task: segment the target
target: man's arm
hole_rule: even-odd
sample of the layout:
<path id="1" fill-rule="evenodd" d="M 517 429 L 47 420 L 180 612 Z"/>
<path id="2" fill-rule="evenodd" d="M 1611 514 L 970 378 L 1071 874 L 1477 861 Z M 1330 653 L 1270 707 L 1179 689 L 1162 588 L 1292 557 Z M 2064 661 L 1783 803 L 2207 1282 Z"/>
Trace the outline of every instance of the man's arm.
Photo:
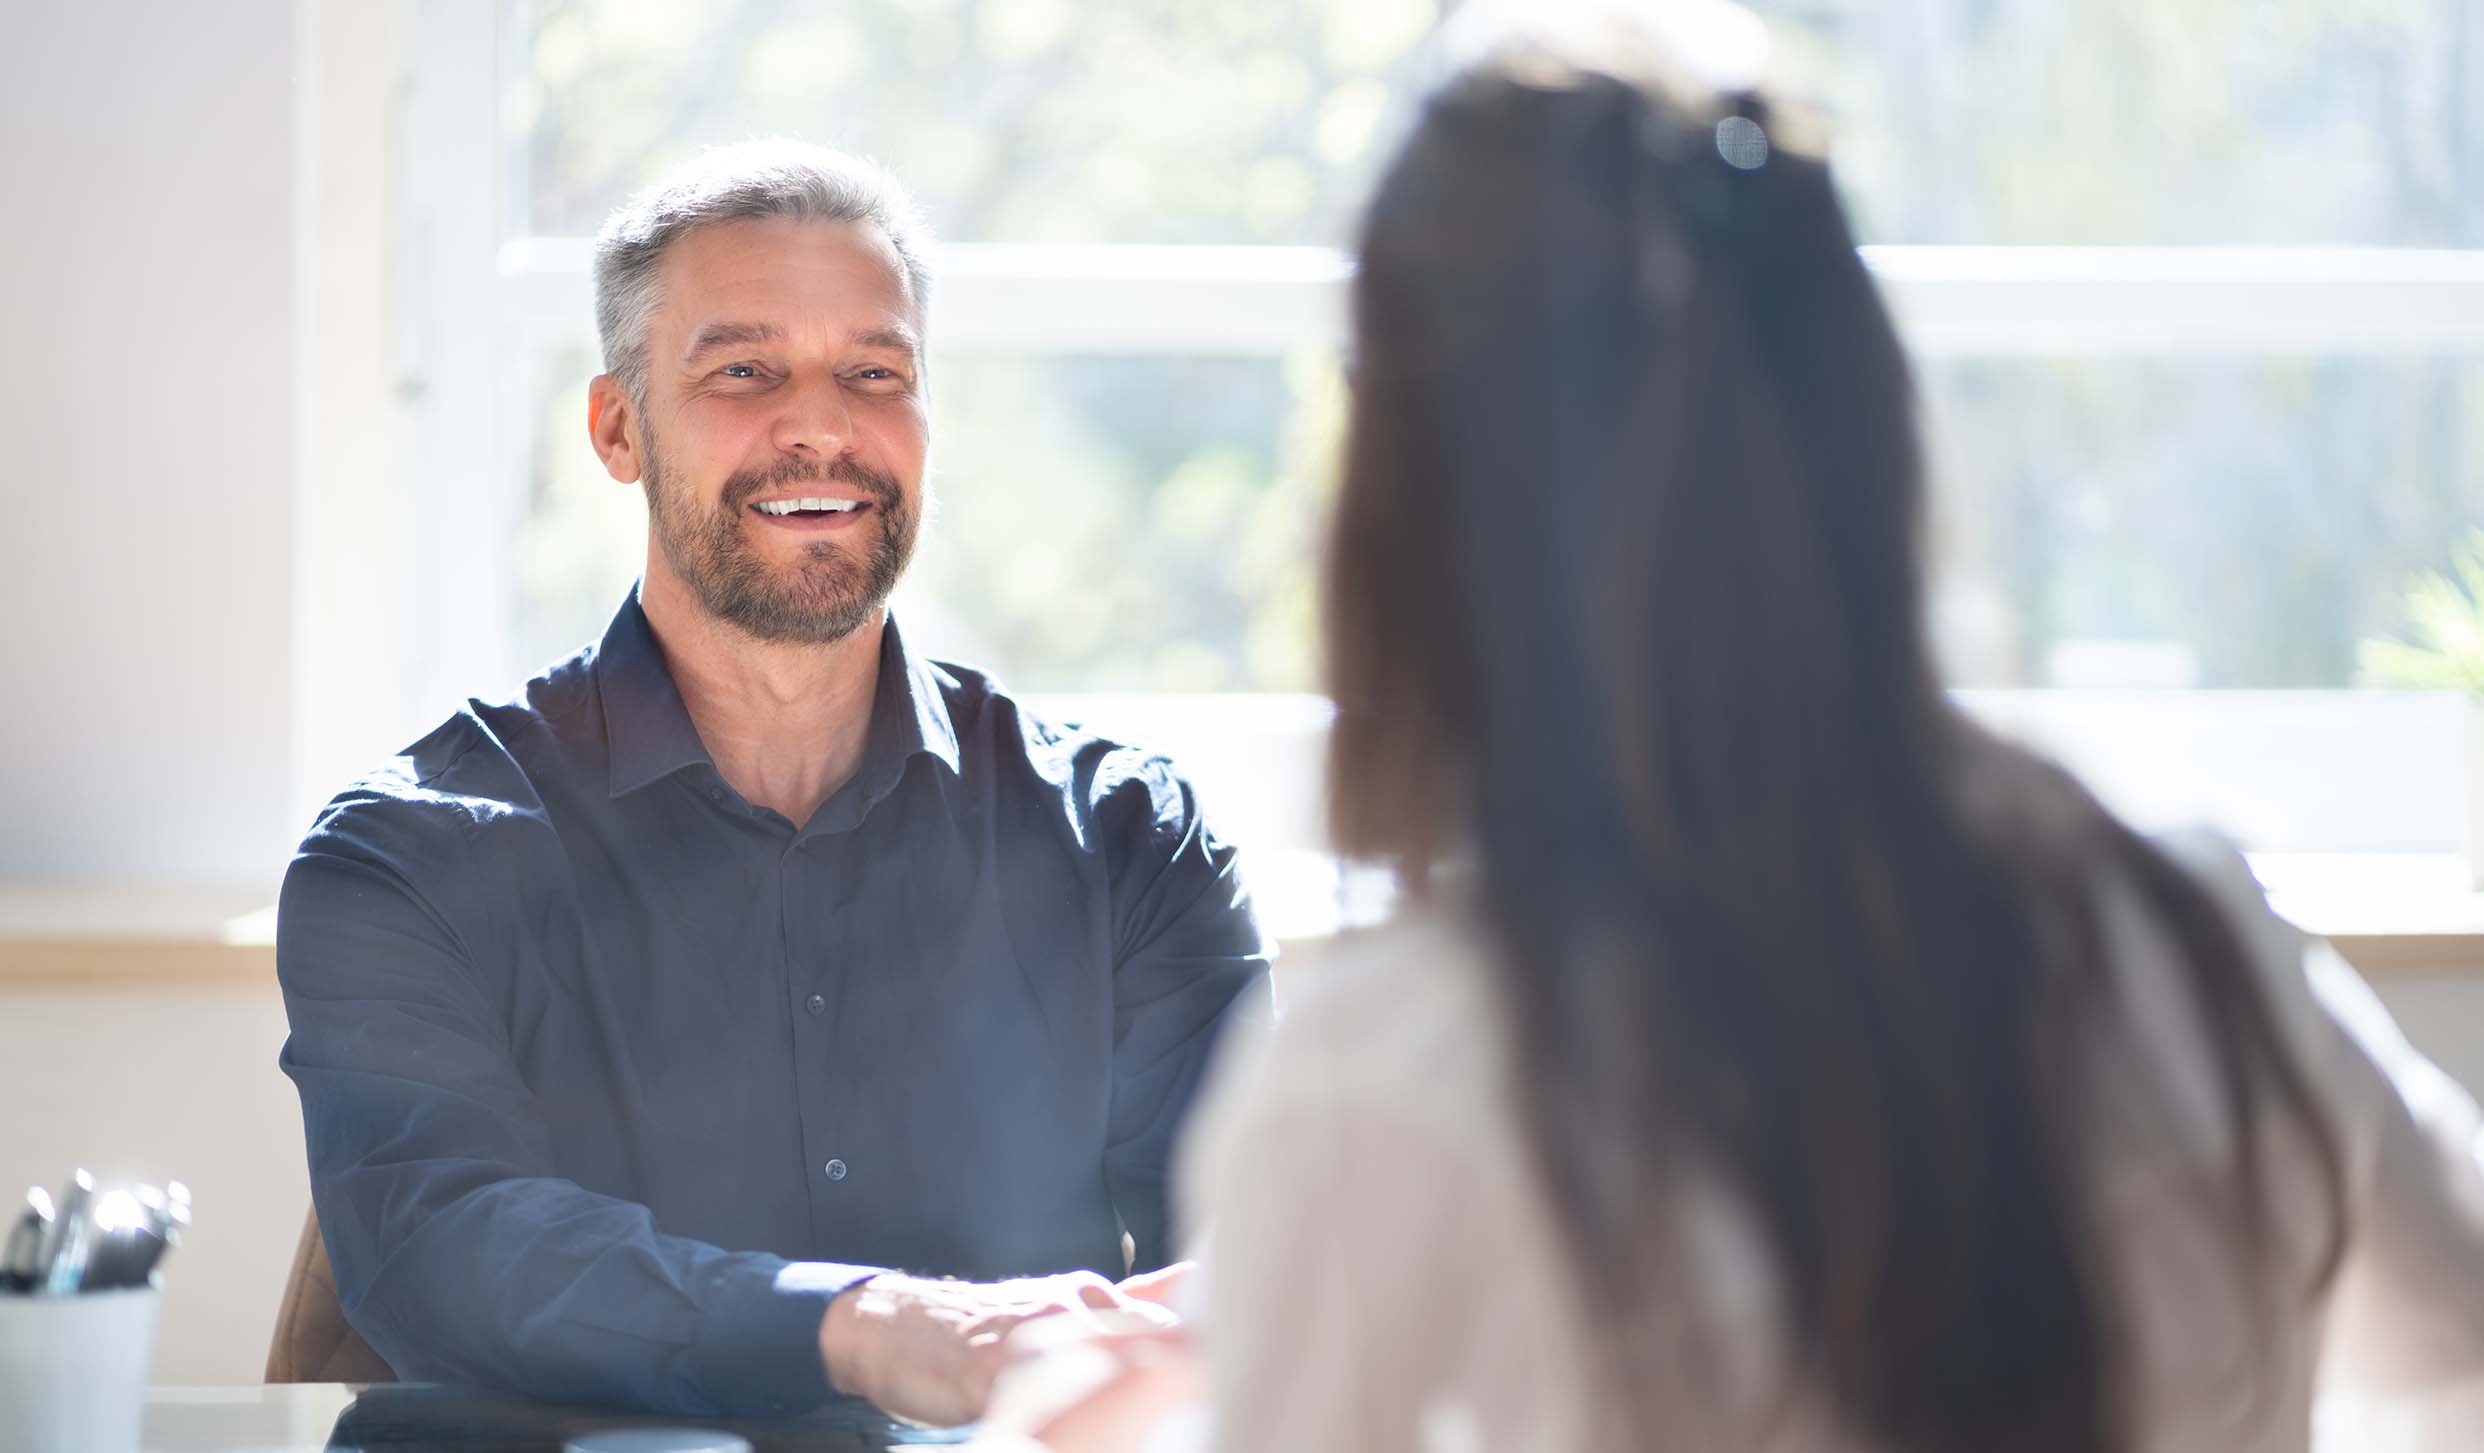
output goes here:
<path id="1" fill-rule="evenodd" d="M 797 1411 L 830 1394 L 819 1337 L 830 1300 L 877 1270 L 732 1251 L 658 1231 L 644 1206 L 589 1191 L 557 1175 L 550 1136 L 515 1063 L 494 995 L 463 940 L 479 921 L 458 898 L 465 846 L 463 814 L 401 820 L 412 805 L 373 798 L 334 807 L 287 873 L 279 912 L 279 969 L 292 1030 L 280 1061 L 301 1092 L 314 1198 L 348 1320 L 394 1368 L 409 1376 L 504 1386 L 545 1398 L 615 1402 L 693 1415 Z"/>
<path id="2" fill-rule="evenodd" d="M 1194 793 L 1164 759 L 1117 752 L 1100 770 L 1097 818 L 1110 862 L 1116 939 L 1113 1080 L 1105 1169 L 1115 1208 L 1133 1243 L 1132 1272 L 1156 1270 L 1172 1259 L 1167 1187 L 1175 1142 L 1212 1053 L 1225 1031 L 1266 1023 L 1270 1013 L 1269 954 L 1238 870 L 1235 851 L 1206 828 Z"/>
<path id="3" fill-rule="evenodd" d="M 465 935 L 495 938 L 475 898 L 460 806 L 350 797 L 329 812 L 288 873 L 279 912 L 279 970 L 293 1030 L 280 1062 L 301 1090 L 313 1188 L 345 1312 L 358 1331 L 403 1375 L 505 1387 L 548 1399 L 623 1403 L 675 1413 L 722 1415 L 803 1411 L 837 1391 L 926 1422 L 959 1422 L 978 1415 L 999 1364 L 1001 1335 L 1026 1319 L 1112 1307 L 1146 1313 L 1092 1272 L 990 1285 L 922 1280 L 863 1267 L 732 1251 L 657 1231 L 646 1208 L 558 1178 L 549 1135 L 515 1063 L 495 997 Z"/>

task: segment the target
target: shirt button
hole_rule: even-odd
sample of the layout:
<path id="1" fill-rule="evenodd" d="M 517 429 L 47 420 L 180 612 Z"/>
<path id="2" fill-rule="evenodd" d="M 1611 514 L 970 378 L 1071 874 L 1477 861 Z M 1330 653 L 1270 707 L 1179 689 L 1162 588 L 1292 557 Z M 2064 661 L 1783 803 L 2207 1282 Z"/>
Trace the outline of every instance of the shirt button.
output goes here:
<path id="1" fill-rule="evenodd" d="M 812 994 L 804 1002 L 804 1006 L 808 1013 L 815 1016 L 823 1013 L 827 1005 L 823 995 Z"/>
<path id="2" fill-rule="evenodd" d="M 847 1164 L 840 1159 L 831 1159 L 824 1165 L 824 1173 L 830 1181 L 841 1181 L 848 1175 L 848 1169 Z"/>

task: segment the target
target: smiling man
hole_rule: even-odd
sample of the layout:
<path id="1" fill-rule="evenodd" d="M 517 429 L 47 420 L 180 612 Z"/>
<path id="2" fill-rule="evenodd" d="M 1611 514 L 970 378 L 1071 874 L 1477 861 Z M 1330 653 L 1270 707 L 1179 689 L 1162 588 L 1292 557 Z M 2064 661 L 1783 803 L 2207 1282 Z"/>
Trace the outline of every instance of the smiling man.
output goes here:
<path id="1" fill-rule="evenodd" d="M 594 280 L 606 371 L 591 384 L 588 433 L 610 476 L 645 492 L 650 538 L 643 578 L 599 643 L 533 679 L 515 701 L 469 706 L 328 805 L 285 879 L 278 960 L 292 1031 L 281 1061 L 301 1093 L 315 1200 L 348 1321 L 403 1376 L 695 1413 L 795 1412 L 842 1391 L 931 1422 L 973 1417 L 988 1390 L 1002 1330 L 1027 1317 L 1135 1302 L 1115 1281 L 1167 1259 L 1166 1165 L 1204 1062 L 1228 1022 L 1265 1014 L 1267 959 L 1233 862 L 1166 761 L 1033 718 L 980 674 L 915 655 L 886 609 L 922 519 L 929 429 L 923 353 L 927 272 L 912 210 L 884 173 L 819 148 L 767 142 L 717 151 L 616 213 L 599 239 Z"/>

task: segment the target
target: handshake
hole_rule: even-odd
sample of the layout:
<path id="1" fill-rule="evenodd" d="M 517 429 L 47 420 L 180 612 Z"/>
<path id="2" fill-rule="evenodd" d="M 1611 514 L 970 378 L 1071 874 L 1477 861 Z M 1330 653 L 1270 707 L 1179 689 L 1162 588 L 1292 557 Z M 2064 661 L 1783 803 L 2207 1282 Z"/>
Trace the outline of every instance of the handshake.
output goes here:
<path id="1" fill-rule="evenodd" d="M 890 1274 L 877 1275 L 834 1298 L 819 1330 L 819 1347 L 830 1384 L 840 1394 L 861 1397 L 896 1417 L 945 1426 L 983 1418 L 998 1378 L 1027 1340 L 1011 1337 L 1018 1327 L 1046 1323 L 1041 1342 L 1050 1347 L 1135 1333 L 1169 1334 L 1180 1325 L 1170 1305 L 1193 1264 L 1185 1262 L 1116 1282 L 1090 1271 L 979 1284 Z"/>

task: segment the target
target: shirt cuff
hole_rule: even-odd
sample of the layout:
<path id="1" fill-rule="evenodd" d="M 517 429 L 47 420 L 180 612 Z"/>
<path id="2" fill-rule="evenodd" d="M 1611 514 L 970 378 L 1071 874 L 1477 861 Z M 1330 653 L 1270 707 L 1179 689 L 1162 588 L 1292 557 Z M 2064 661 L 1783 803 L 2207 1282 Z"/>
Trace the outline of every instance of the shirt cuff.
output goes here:
<path id="1" fill-rule="evenodd" d="M 819 1346 L 819 1333 L 828 1305 L 837 1295 L 883 1272 L 883 1268 L 824 1262 L 763 1262 L 732 1267 L 709 1300 L 695 1341 L 687 1351 L 692 1377 L 722 1415 L 793 1415 L 813 1410 L 832 1396 Z"/>

